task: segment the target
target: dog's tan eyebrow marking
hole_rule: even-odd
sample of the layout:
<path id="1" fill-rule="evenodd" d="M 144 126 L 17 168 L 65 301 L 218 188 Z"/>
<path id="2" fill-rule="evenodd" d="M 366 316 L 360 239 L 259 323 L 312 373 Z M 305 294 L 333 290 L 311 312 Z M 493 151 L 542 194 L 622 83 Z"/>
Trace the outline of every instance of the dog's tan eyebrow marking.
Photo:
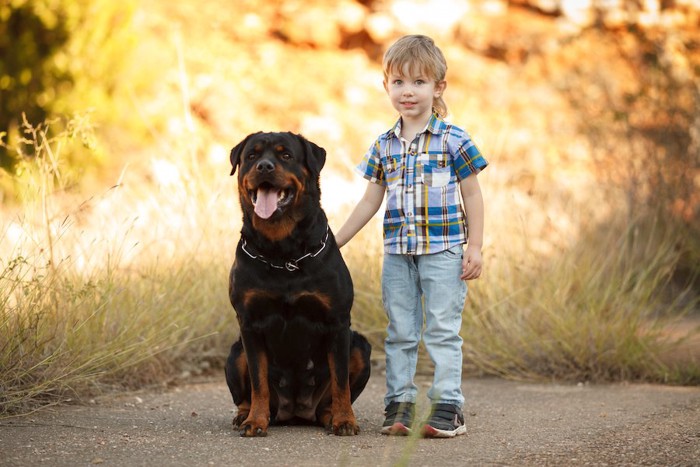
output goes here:
<path id="1" fill-rule="evenodd" d="M 279 145 L 275 146 L 275 151 L 279 153 L 285 152 L 286 150 L 286 148 L 282 145 Z"/>

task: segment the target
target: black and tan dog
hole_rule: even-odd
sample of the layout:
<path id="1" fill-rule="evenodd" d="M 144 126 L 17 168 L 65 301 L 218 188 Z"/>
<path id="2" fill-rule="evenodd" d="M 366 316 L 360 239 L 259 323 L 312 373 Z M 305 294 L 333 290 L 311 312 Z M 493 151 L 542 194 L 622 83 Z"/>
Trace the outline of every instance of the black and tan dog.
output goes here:
<path id="1" fill-rule="evenodd" d="M 242 436 L 266 436 L 269 423 L 286 424 L 303 423 L 320 424 L 337 435 L 356 435 L 359 430 L 351 405 L 364 388 L 370 374 L 370 345 L 362 335 L 350 329 L 350 312 L 353 300 L 353 286 L 349 272 L 341 255 L 320 204 L 319 175 L 326 158 L 325 150 L 301 136 L 290 133 L 255 133 L 247 137 L 231 150 L 232 176 L 238 170 L 238 188 L 243 217 L 243 225 L 230 278 L 230 300 L 237 314 L 241 337 L 232 347 L 226 365 L 226 379 L 238 412 L 232 423 Z"/>

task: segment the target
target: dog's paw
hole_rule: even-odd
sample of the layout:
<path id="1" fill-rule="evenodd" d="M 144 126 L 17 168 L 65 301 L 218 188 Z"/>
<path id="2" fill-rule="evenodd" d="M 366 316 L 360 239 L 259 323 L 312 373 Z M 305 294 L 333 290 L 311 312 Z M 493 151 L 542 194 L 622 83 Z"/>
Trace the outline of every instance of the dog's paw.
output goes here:
<path id="1" fill-rule="evenodd" d="M 249 417 L 241 422 L 240 420 L 239 427 L 239 433 L 241 437 L 262 437 L 267 436 L 267 431 L 269 423 L 269 419 L 265 417 L 253 418 Z"/>
<path id="2" fill-rule="evenodd" d="M 359 434 L 360 430 L 359 426 L 355 423 L 350 421 L 344 421 L 346 422 L 334 423 L 327 427 L 329 432 L 337 436 L 353 436 Z"/>
<path id="3" fill-rule="evenodd" d="M 267 436 L 267 428 L 263 428 L 263 427 L 252 424 L 243 424 L 240 428 L 239 433 L 241 437 L 263 437 Z"/>
<path id="4" fill-rule="evenodd" d="M 243 422 L 247 419 L 248 415 L 247 413 L 243 414 L 239 414 L 233 418 L 232 422 L 232 426 L 234 430 L 236 430 L 240 428 Z"/>

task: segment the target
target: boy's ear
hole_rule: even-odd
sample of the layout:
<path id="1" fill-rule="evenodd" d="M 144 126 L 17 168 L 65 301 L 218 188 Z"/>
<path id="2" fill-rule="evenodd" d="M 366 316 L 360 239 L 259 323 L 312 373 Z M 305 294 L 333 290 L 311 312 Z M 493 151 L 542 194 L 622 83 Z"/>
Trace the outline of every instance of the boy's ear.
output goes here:
<path id="1" fill-rule="evenodd" d="M 388 87 L 388 83 L 386 79 L 383 80 L 383 85 L 386 92 L 388 93 L 389 91 Z"/>
<path id="2" fill-rule="evenodd" d="M 437 97 L 441 97 L 445 90 L 447 86 L 447 82 L 444 80 L 440 81 L 436 83 L 434 96 L 437 98 Z"/>

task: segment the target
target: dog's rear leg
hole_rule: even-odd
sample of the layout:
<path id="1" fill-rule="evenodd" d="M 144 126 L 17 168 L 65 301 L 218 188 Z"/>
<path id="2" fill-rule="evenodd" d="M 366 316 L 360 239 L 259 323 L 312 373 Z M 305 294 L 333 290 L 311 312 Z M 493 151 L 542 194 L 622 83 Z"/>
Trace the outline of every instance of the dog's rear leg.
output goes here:
<path id="1" fill-rule="evenodd" d="M 351 395 L 351 403 L 353 403 L 364 389 L 370 377 L 371 371 L 371 365 L 370 361 L 371 353 L 371 346 L 364 336 L 358 333 L 353 331 L 349 359 L 349 379 Z"/>

